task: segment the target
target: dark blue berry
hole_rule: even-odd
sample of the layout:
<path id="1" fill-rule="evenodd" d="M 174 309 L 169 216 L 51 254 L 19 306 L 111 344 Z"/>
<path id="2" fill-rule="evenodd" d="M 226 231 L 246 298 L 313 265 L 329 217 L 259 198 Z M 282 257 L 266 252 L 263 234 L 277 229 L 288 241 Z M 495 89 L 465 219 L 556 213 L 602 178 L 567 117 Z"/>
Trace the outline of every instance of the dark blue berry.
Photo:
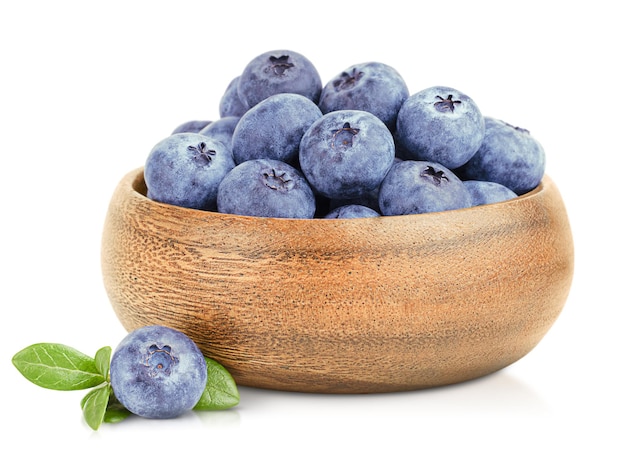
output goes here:
<path id="1" fill-rule="evenodd" d="M 478 107 L 471 98 L 455 89 L 447 87 L 430 87 L 410 96 L 403 104 L 398 114 L 395 136 L 404 159 L 411 159 L 436 162 L 450 169 L 454 169 L 463 165 L 474 155 L 481 145 L 485 132 L 484 119 Z"/>
<path id="2" fill-rule="evenodd" d="M 392 67 L 380 62 L 368 62 L 351 66 L 334 77 L 324 86 L 320 97 L 319 106 L 323 113 L 340 110 L 360 110 L 369 112 L 376 116 L 384 122 L 390 130 L 394 130 L 396 125 L 396 119 L 401 106 L 409 95 L 408 87 L 398 72 Z"/>
<path id="3" fill-rule="evenodd" d="M 463 181 L 469 191 L 472 199 L 472 205 L 474 206 L 500 202 L 509 200 L 518 196 L 508 188 L 500 184 L 493 182 L 472 180 Z"/>
<path id="4" fill-rule="evenodd" d="M 217 188 L 223 178 L 235 165 L 230 148 L 219 141 L 209 138 L 197 133 L 177 133 L 167 137 L 155 145 L 149 154 L 144 167 L 144 176 L 147 188 L 147 196 L 153 200 L 183 207 L 205 210 L 216 210 Z"/>
<path id="5" fill-rule="evenodd" d="M 249 108 L 239 99 L 238 91 L 239 75 L 230 81 L 220 100 L 219 107 L 219 114 L 221 118 L 234 116 L 235 117 L 241 117 Z"/>
<path id="6" fill-rule="evenodd" d="M 381 215 L 378 212 L 371 208 L 363 205 L 355 204 L 348 204 L 336 208 L 327 213 L 324 218 L 329 219 L 341 219 L 364 218 L 377 217 Z"/>
<path id="7" fill-rule="evenodd" d="M 322 87 L 321 78 L 317 70 L 308 58 L 297 52 L 288 50 L 272 50 L 257 56 L 248 63 L 239 77 L 238 84 L 238 96 L 242 103 L 249 109 L 268 97 L 280 93 L 294 93 L 302 95 L 317 103 L 320 96 Z"/>
<path id="8" fill-rule="evenodd" d="M 301 172 L 283 161 L 262 159 L 257 159 L 243 162 L 235 167 L 222 181 L 218 190 L 217 202 L 218 212 L 225 213 L 251 216 L 284 218 L 313 218 L 316 210 L 316 200 L 312 190 Z"/>
<path id="9" fill-rule="evenodd" d="M 392 134 L 381 120 L 369 112 L 354 110 L 342 110 L 328 113 L 317 120 L 305 133 L 300 144 L 300 166 L 308 181 L 317 193 L 334 200 L 342 200 L 358 198 L 369 194 L 378 187 L 394 162 L 395 149 Z"/>
<path id="10" fill-rule="evenodd" d="M 142 417 L 155 418 L 171 418 L 176 417 L 191 409 L 196 405 L 205 389 L 207 381 L 207 368 L 203 354 L 192 340 L 182 332 L 168 327 L 153 325 L 137 329 L 127 335 L 116 348 L 111 358 L 110 375 L 112 389 L 119 402 L 131 412 Z"/>
<path id="11" fill-rule="evenodd" d="M 196 133 L 213 122 L 209 120 L 192 120 L 183 123 L 176 127 L 172 132 L 172 134 L 189 132 Z"/>
<path id="12" fill-rule="evenodd" d="M 280 93 L 263 100 L 245 113 L 240 119 L 233 133 L 232 142 L 233 156 L 237 164 L 251 159 L 268 159 L 284 161 L 294 165 L 297 161 L 300 143 L 305 132 L 313 122 L 323 115 L 315 103 L 302 95 L 290 93 Z"/>
<path id="13" fill-rule="evenodd" d="M 400 215 L 417 214 L 465 208 L 471 206 L 471 196 L 461 180 L 450 170 L 434 162 L 408 160 L 397 163 L 391 169 L 381 184 L 379 194 L 379 205 L 383 215 Z"/>
<path id="14" fill-rule="evenodd" d="M 510 189 L 518 195 L 523 194 L 535 188 L 540 182 L 544 174 L 546 162 L 545 153 L 541 145 L 527 130 L 513 126 L 501 120 L 485 117 L 485 123 L 486 127 L 485 136 L 477 152 L 459 171 L 459 175 L 466 180 L 480 180 L 496 182 Z"/>

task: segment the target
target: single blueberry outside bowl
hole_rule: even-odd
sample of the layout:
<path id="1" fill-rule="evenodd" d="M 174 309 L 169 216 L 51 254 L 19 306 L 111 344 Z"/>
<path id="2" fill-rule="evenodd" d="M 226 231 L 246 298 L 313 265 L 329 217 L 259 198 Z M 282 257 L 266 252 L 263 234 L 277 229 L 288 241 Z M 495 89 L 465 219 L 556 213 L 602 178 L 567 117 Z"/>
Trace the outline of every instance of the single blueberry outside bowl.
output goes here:
<path id="1" fill-rule="evenodd" d="M 287 219 L 239 216 L 177 207 L 148 200 L 141 167 L 125 175 L 113 193 L 104 226 L 101 255 L 104 286 L 116 315 L 127 330 L 154 324 L 168 325 L 189 335 L 206 355 L 225 365 L 239 385 L 290 391 L 330 393 L 368 393 L 412 390 L 457 383 L 493 373 L 521 359 L 538 344 L 562 312 L 570 289 L 574 265 L 574 247 L 566 210 L 555 183 L 547 176 L 535 190 L 509 201 L 458 210 L 415 215 L 353 219 Z"/>

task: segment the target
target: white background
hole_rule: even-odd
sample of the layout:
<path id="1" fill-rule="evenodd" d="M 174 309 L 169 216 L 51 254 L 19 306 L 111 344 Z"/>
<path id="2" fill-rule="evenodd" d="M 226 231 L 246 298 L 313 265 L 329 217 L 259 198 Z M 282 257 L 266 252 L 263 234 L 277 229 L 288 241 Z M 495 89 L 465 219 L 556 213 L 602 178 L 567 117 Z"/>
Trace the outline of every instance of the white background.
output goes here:
<path id="1" fill-rule="evenodd" d="M 599 0 L 592 2 L 419 2 L 337 2 L 190 2 L 77 2 L 59 1 L 3 2 L 0 8 L 0 118 L 1 308 L 3 341 L 0 345 L 2 432 L 0 469 L 71 471 L 227 471 L 456 471 L 571 471 L 624 472 L 624 369 L 624 252 L 622 241 L 625 119 L 624 29 L 614 2 Z M 241 404 L 231 411 L 187 415 L 172 421 L 133 419 L 92 432 L 82 420 L 79 403 L 83 393 L 46 391 L 26 381 L 10 363 L 14 353 L 35 342 L 59 342 L 91 354 L 104 345 L 115 346 L 125 333 L 111 309 L 101 281 L 99 253 L 102 224 L 112 191 L 123 174 L 142 165 L 151 147 L 184 120 L 218 118 L 218 102 L 226 86 L 255 55 L 276 48 L 297 50 L 316 64 L 324 82 L 351 64 L 373 60 L 389 63 L 403 75 L 412 92 L 433 85 L 447 85 L 462 90 L 476 101 L 483 112 L 530 130 L 546 149 L 549 173 L 561 191 L 567 207 L 576 246 L 576 271 L 568 303 L 551 331 L 529 355 L 501 372 L 472 382 L 433 390 L 381 395 L 336 396 L 287 393 L 241 388 Z"/>

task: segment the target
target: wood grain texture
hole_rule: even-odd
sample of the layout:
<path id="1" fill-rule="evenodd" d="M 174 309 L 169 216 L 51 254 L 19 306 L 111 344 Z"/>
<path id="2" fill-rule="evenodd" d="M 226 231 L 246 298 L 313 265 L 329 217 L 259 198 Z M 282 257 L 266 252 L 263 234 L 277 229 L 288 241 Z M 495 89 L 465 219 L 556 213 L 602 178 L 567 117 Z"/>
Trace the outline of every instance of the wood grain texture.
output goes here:
<path id="1" fill-rule="evenodd" d="M 564 307 L 573 277 L 574 247 L 567 214 L 557 187 L 548 176 L 535 191 L 508 202 L 440 213 L 394 217 L 335 220 L 297 220 L 235 216 L 188 209 L 157 203 L 146 198 L 142 168 L 125 175 L 113 194 L 104 227 L 102 245 L 103 281 L 114 311 L 127 331 L 147 324 L 164 324 L 183 331 L 193 338 L 205 354 L 226 366 L 240 385 L 281 390 L 332 393 L 364 393 L 412 390 L 461 382 L 492 373 L 522 358 L 543 338 Z"/>

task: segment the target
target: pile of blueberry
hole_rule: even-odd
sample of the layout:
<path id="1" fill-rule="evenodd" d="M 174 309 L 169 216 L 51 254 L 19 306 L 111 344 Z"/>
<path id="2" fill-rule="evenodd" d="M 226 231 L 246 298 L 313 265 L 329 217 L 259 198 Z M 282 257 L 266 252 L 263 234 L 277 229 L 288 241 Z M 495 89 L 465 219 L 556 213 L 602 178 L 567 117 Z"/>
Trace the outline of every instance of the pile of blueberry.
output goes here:
<path id="1" fill-rule="evenodd" d="M 401 215 L 451 210 L 503 201 L 528 192 L 540 184 L 545 168 L 545 153 L 539 142 L 526 130 L 483 115 L 474 101 L 462 92 L 449 87 L 435 86 L 411 94 L 404 80 L 394 68 L 379 62 L 360 63 L 347 68 L 323 85 L 318 71 L 306 57 L 291 50 L 275 50 L 256 56 L 228 85 L 220 100 L 219 119 L 215 121 L 190 121 L 182 124 L 152 149 L 146 161 L 144 175 L 150 199 L 183 207 L 241 215 L 286 218 L 347 218 Z"/>

